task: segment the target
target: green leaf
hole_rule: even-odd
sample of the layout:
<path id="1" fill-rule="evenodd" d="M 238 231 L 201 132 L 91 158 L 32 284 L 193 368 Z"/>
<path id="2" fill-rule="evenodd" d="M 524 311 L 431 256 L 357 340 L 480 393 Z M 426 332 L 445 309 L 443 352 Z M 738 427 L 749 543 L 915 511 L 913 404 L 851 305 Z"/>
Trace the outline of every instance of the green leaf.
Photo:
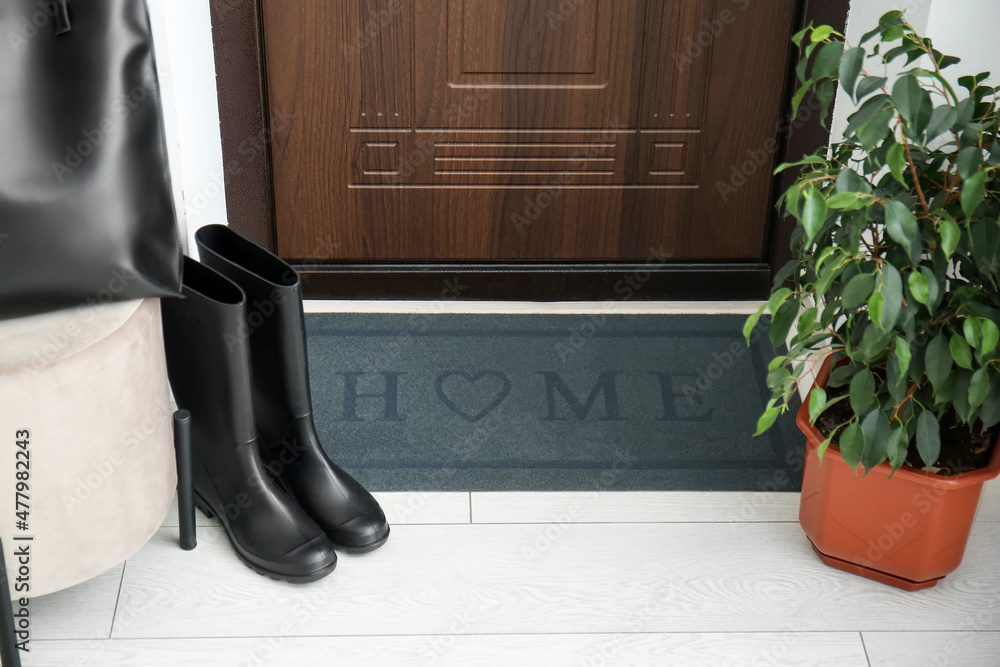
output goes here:
<path id="1" fill-rule="evenodd" d="M 865 448 L 862 458 L 866 473 L 883 461 L 886 455 L 891 429 L 888 418 L 884 412 L 876 407 L 866 415 L 862 422 L 861 427 L 864 434 Z"/>
<path id="2" fill-rule="evenodd" d="M 942 331 L 930 341 L 925 352 L 925 371 L 930 381 L 935 389 L 944 384 L 948 377 L 953 366 L 953 359 L 949 347 L 946 334 Z"/>
<path id="3" fill-rule="evenodd" d="M 982 150 L 977 146 L 968 146 L 959 153 L 956 163 L 960 175 L 967 181 L 978 172 L 983 160 Z"/>
<path id="4" fill-rule="evenodd" d="M 798 334 L 801 334 L 809 333 L 815 329 L 817 319 L 819 312 L 818 308 L 814 306 L 803 311 L 799 317 L 796 326 Z"/>
<path id="5" fill-rule="evenodd" d="M 864 34 L 860 42 L 862 44 L 866 43 L 876 36 L 880 35 L 881 31 L 881 25 L 868 32 Z"/>
<path id="6" fill-rule="evenodd" d="M 970 408 L 974 410 L 983 404 L 989 392 L 990 386 L 990 380 L 988 376 L 986 368 L 981 367 L 974 372 L 970 384 L 968 398 Z"/>
<path id="7" fill-rule="evenodd" d="M 793 119 L 797 119 L 799 108 L 805 96 L 811 89 L 814 83 L 814 79 L 807 79 L 797 91 L 793 97 L 792 102 Z"/>
<path id="8" fill-rule="evenodd" d="M 883 297 L 884 301 L 880 316 L 876 323 L 885 331 L 889 330 L 894 327 L 902 308 L 903 295 L 902 280 L 898 270 L 891 263 L 886 263 L 882 268 L 879 292 Z"/>
<path id="9" fill-rule="evenodd" d="M 843 309 L 847 310 L 855 308 L 866 302 L 874 289 L 876 278 L 874 274 L 860 274 L 853 277 L 845 286 L 841 301 Z"/>
<path id="10" fill-rule="evenodd" d="M 893 429 L 889 439 L 888 447 L 886 453 L 893 470 L 897 470 L 905 462 L 908 451 L 910 437 L 904 426 L 898 426 Z"/>
<path id="11" fill-rule="evenodd" d="M 969 397 L 971 381 L 973 373 L 962 369 L 956 369 L 952 374 L 954 378 L 952 386 L 952 395 L 950 400 L 956 413 L 963 422 L 968 423 L 971 421 L 971 414 L 973 409 L 969 403 Z M 946 400 L 938 401 L 936 399 L 935 403 L 941 405 L 946 404 Z"/>
<path id="12" fill-rule="evenodd" d="M 972 356 L 970 348 L 964 337 L 957 335 L 953 335 L 949 343 L 951 355 L 957 365 L 963 368 L 972 369 Z"/>
<path id="13" fill-rule="evenodd" d="M 898 358 L 895 354 L 887 354 L 886 373 L 886 385 L 893 401 L 898 404 L 904 400 L 907 388 L 907 384 L 905 372 L 901 371 L 900 364 Z"/>
<path id="14" fill-rule="evenodd" d="M 858 84 L 855 92 L 856 98 L 859 101 L 876 91 L 881 89 L 887 82 L 887 78 L 883 77 L 864 77 Z"/>
<path id="15" fill-rule="evenodd" d="M 937 58 L 938 65 L 941 70 L 945 69 L 961 62 L 961 59 L 955 56 L 942 55 Z"/>
<path id="16" fill-rule="evenodd" d="M 883 31 L 881 41 L 886 42 L 892 42 L 901 39 L 905 34 L 902 28 L 898 26 L 896 26 Z"/>
<path id="17" fill-rule="evenodd" d="M 916 218 L 907 206 L 898 200 L 893 200 L 885 205 L 886 230 L 891 238 L 905 247 L 908 254 L 912 254 L 912 242 L 917 235 L 918 227 Z"/>
<path id="18" fill-rule="evenodd" d="M 887 163 L 894 178 L 903 185 L 906 186 L 903 174 L 907 165 L 904 145 L 897 143 L 891 146 L 887 153 Z"/>
<path id="19" fill-rule="evenodd" d="M 777 288 L 783 285 L 788 278 L 797 270 L 799 264 L 798 259 L 793 258 L 786 262 L 775 274 L 773 281 L 773 288 Z"/>
<path id="20" fill-rule="evenodd" d="M 984 355 L 989 353 L 996 349 L 998 342 L 1000 342 L 1000 330 L 992 320 L 987 319 L 983 319 L 981 324 L 982 334 L 982 345 L 981 350 Z"/>
<path id="21" fill-rule="evenodd" d="M 908 283 L 910 291 L 916 301 L 922 304 L 927 304 L 929 295 L 927 278 L 921 273 L 917 271 L 913 271 L 908 274 Z"/>
<path id="22" fill-rule="evenodd" d="M 995 276 L 1000 272 L 1000 227 L 995 220 L 985 218 L 967 224 L 968 236 L 971 240 L 969 248 L 976 266 L 981 272 Z"/>
<path id="23" fill-rule="evenodd" d="M 856 47 L 848 50 L 844 53 L 839 66 L 839 76 L 841 85 L 846 92 L 853 97 L 858 76 L 861 72 L 866 54 L 865 48 Z"/>
<path id="24" fill-rule="evenodd" d="M 839 193 L 849 192 L 866 194 L 871 193 L 872 189 L 871 185 L 855 171 L 848 168 L 841 170 L 837 177 L 836 186 Z"/>
<path id="25" fill-rule="evenodd" d="M 744 324 L 743 330 L 743 334 L 747 344 L 749 346 L 751 342 L 750 339 L 753 329 L 757 326 L 759 320 L 768 304 L 764 303 L 758 308 L 757 312 L 749 316 Z"/>
<path id="26" fill-rule="evenodd" d="M 984 428 L 989 428 L 1000 422 L 1000 375 L 995 375 L 990 382 L 990 391 L 986 399 L 983 404 L 980 412 Z"/>
<path id="27" fill-rule="evenodd" d="M 947 378 L 939 387 L 935 387 L 933 393 L 933 399 L 934 405 L 939 405 L 953 401 L 955 397 L 955 384 L 960 375 L 963 371 L 959 367 L 950 372 Z"/>
<path id="28" fill-rule="evenodd" d="M 832 41 L 821 48 L 816 56 L 811 73 L 813 79 L 818 80 L 830 77 L 837 73 L 840 65 L 845 46 L 843 41 Z"/>
<path id="29" fill-rule="evenodd" d="M 983 200 L 985 196 L 985 186 L 989 175 L 987 171 L 980 171 L 973 175 L 965 181 L 962 191 L 961 200 L 962 207 L 966 220 L 971 220 L 975 211 Z"/>
<path id="30" fill-rule="evenodd" d="M 781 364 L 781 357 L 773 359 L 773 362 L 778 362 L 779 365 L 768 373 L 766 380 L 767 385 L 773 392 L 784 391 L 786 382 L 792 376 L 789 368 Z"/>
<path id="31" fill-rule="evenodd" d="M 859 193 L 853 192 L 838 192 L 827 200 L 828 209 L 849 211 L 854 210 L 859 210 L 866 207 L 866 203 L 861 197 Z"/>
<path id="32" fill-rule="evenodd" d="M 917 449 L 927 469 L 935 465 L 940 454 L 940 427 L 936 416 L 930 410 L 925 410 L 920 413 L 917 423 Z"/>
<path id="33" fill-rule="evenodd" d="M 933 104 L 929 93 L 915 76 L 909 75 L 903 75 L 897 81 L 892 90 L 892 97 L 893 103 L 911 130 L 911 135 L 922 134 L 927 127 L 931 119 L 933 111 Z"/>
<path id="34" fill-rule="evenodd" d="M 874 115 L 871 120 L 858 130 L 857 136 L 859 141 L 863 147 L 870 151 L 874 150 L 878 145 L 891 131 L 890 124 L 895 115 L 893 111 L 889 109 L 880 112 Z"/>
<path id="35" fill-rule="evenodd" d="M 961 237 L 961 230 L 955 221 L 949 217 L 942 219 L 940 228 L 941 244 L 942 251 L 946 257 L 950 257 L 957 247 Z"/>
<path id="36" fill-rule="evenodd" d="M 935 108 L 932 115 L 926 131 L 925 137 L 928 142 L 945 132 L 949 130 L 956 121 L 957 115 L 955 108 L 947 104 Z"/>
<path id="37" fill-rule="evenodd" d="M 865 441 L 864 434 L 857 422 L 851 422 L 842 432 L 840 436 L 839 443 L 841 453 L 845 461 L 852 469 L 856 469 L 860 463 L 865 449 Z"/>
<path id="38" fill-rule="evenodd" d="M 772 315 L 776 314 L 781 306 L 793 293 L 791 289 L 782 287 L 774 291 L 771 295 L 766 305 L 768 310 Z"/>
<path id="39" fill-rule="evenodd" d="M 955 108 L 956 116 L 951 129 L 956 132 L 961 132 L 966 129 L 972 120 L 975 113 L 975 104 L 970 97 L 959 102 Z"/>
<path id="40" fill-rule="evenodd" d="M 800 306 L 797 301 L 788 301 L 781 306 L 777 313 L 773 315 L 769 331 L 769 337 L 774 347 L 778 348 L 785 344 L 789 332 L 798 314 Z"/>
<path id="41" fill-rule="evenodd" d="M 880 291 L 876 291 L 868 298 L 867 306 L 868 312 L 870 317 L 875 324 L 877 329 L 881 329 L 882 316 L 882 312 L 885 301 L 885 297 Z"/>
<path id="42" fill-rule="evenodd" d="M 818 458 L 822 461 L 822 459 L 833 439 L 833 435 L 831 434 L 822 442 L 817 451 Z"/>
<path id="43" fill-rule="evenodd" d="M 906 340 L 899 336 L 894 337 L 894 348 L 893 352 L 899 361 L 901 376 L 906 377 L 910 365 L 911 357 L 911 350 Z"/>
<path id="44" fill-rule="evenodd" d="M 854 364 L 846 364 L 844 365 L 835 367 L 831 370 L 828 386 L 835 387 L 841 387 L 849 382 L 852 375 Z"/>
<path id="45" fill-rule="evenodd" d="M 874 325 L 866 326 L 860 344 L 853 354 L 853 359 L 864 363 L 872 364 L 882 359 L 888 352 L 888 347 L 891 339 L 887 336 Z"/>
<path id="46" fill-rule="evenodd" d="M 776 407 L 768 407 L 758 420 L 757 425 L 757 429 L 754 436 L 760 435 L 769 429 L 774 423 L 780 413 L 780 409 Z"/>
<path id="47" fill-rule="evenodd" d="M 849 395 L 851 407 L 855 414 L 862 415 L 871 405 L 874 400 L 875 386 L 875 378 L 871 371 L 866 369 L 853 377 L 850 384 Z"/>
<path id="48" fill-rule="evenodd" d="M 849 138 L 855 134 L 873 118 L 878 113 L 887 110 L 894 113 L 890 104 L 891 100 L 889 96 L 885 94 L 879 94 L 863 102 L 858 109 L 849 115 L 848 119 L 849 123 L 844 132 L 844 136 Z"/>
<path id="49" fill-rule="evenodd" d="M 814 288 L 816 294 L 826 294 L 829 290 L 833 282 L 845 268 L 835 263 L 832 265 L 828 265 L 820 274 L 820 280 L 816 282 Z"/>
<path id="50" fill-rule="evenodd" d="M 827 400 L 827 395 L 824 389 L 820 387 L 814 387 L 810 393 L 809 400 L 809 415 L 810 423 L 814 424 L 818 418 L 826 408 Z"/>
<path id="51" fill-rule="evenodd" d="M 773 174 L 778 174 L 790 168 L 813 164 L 820 164 L 824 165 L 828 162 L 823 158 L 816 155 L 808 155 L 797 161 L 793 162 L 786 162 L 781 164 L 774 170 Z"/>
<path id="52" fill-rule="evenodd" d="M 803 187 L 799 185 L 794 185 L 788 189 L 785 195 L 785 204 L 787 212 L 797 218 L 801 218 L 801 200 Z"/>
<path id="53" fill-rule="evenodd" d="M 973 348 L 979 348 L 981 343 L 982 335 L 982 328 L 978 319 L 974 317 L 966 317 L 963 321 L 963 334 L 967 343 Z"/>
<path id="54" fill-rule="evenodd" d="M 936 309 L 941 297 L 940 288 L 937 277 L 929 267 L 925 266 L 921 266 L 920 271 L 927 281 L 928 289 L 928 300 L 927 304 L 928 310 L 932 312 Z"/>
<path id="55" fill-rule="evenodd" d="M 814 27 L 811 34 L 811 39 L 813 43 L 820 42 L 825 40 L 835 33 L 834 28 L 828 25 L 819 25 L 821 26 Z"/>
<path id="56" fill-rule="evenodd" d="M 804 191 L 804 204 L 803 209 L 802 222 L 806 232 L 806 246 L 811 245 L 813 241 L 825 223 L 828 213 L 826 201 L 822 193 L 811 186 Z"/>
<path id="57" fill-rule="evenodd" d="M 806 34 L 812 30 L 812 26 L 808 26 L 800 30 L 793 36 L 791 41 L 796 47 L 800 46 L 803 38 Z"/>

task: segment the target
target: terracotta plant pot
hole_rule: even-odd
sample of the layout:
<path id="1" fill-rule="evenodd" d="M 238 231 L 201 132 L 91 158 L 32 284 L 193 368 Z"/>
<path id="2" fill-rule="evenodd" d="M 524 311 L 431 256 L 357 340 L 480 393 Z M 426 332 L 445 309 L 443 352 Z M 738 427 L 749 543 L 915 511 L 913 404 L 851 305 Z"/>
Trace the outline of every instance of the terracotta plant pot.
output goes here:
<path id="1" fill-rule="evenodd" d="M 985 468 L 947 477 L 902 466 L 890 480 L 891 466 L 885 461 L 864 477 L 862 467 L 856 475 L 835 446 L 830 446 L 820 462 L 816 452 L 825 438 L 809 421 L 808 397 L 797 414 L 797 423 L 808 439 L 799 519 L 817 555 L 829 566 L 910 591 L 929 588 L 958 567 L 963 556 L 984 483 L 1000 474 L 1000 445 L 995 446 L 989 465 Z M 815 383 L 824 388 L 830 372 L 831 357 L 826 357 Z"/>

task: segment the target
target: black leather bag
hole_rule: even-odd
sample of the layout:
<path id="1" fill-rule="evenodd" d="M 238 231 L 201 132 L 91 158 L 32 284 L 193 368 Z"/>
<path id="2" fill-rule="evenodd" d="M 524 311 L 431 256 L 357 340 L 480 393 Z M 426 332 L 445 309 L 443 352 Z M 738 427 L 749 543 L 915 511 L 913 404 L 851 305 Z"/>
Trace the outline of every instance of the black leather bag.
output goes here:
<path id="1" fill-rule="evenodd" d="M 0 0 L 0 320 L 85 304 L 179 295 L 182 254 L 173 204 L 148 12 L 144 0 Z"/>

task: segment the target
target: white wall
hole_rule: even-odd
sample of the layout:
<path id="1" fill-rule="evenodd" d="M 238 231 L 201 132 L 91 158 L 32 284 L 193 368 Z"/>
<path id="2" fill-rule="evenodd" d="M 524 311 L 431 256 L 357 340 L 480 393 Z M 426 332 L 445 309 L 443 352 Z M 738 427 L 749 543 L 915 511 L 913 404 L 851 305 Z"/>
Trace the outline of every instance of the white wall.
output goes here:
<path id="1" fill-rule="evenodd" d="M 997 38 L 997 28 L 1000 24 L 1000 2 L 996 0 L 935 0 L 931 8 L 928 24 L 929 36 L 938 50 L 961 57 L 964 61 L 947 71 L 952 78 L 990 70 L 993 74 L 993 85 L 1000 85 L 1000 42 Z"/>
<path id="2" fill-rule="evenodd" d="M 227 223 L 225 196 L 222 178 L 222 157 L 209 0 L 147 0 L 151 19 L 164 111 L 165 126 L 179 223 L 189 248 L 193 246 L 193 233 L 201 226 L 211 223 Z"/>
<path id="3" fill-rule="evenodd" d="M 962 58 L 963 62 L 945 71 L 952 80 L 964 75 L 988 71 L 994 72 L 995 85 L 1000 84 L 1000 45 L 996 38 L 996 26 L 1000 24 L 1000 0 L 852 0 L 846 35 L 849 43 L 858 44 L 862 36 L 877 25 L 879 17 L 891 10 L 905 10 L 911 25 L 931 39 L 939 51 Z M 832 128 L 833 139 L 838 141 L 847 125 L 846 119 L 855 108 L 847 94 L 840 94 L 837 99 Z M 967 16 L 971 15 L 977 17 L 971 21 Z"/>

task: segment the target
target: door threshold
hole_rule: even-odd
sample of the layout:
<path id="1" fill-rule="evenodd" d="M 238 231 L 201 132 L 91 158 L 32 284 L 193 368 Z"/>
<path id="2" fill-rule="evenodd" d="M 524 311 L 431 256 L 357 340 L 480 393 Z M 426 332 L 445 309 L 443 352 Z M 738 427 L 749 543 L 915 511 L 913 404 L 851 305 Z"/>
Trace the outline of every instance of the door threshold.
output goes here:
<path id="1" fill-rule="evenodd" d="M 757 311 L 763 301 L 674 301 L 618 302 L 614 301 L 594 302 L 547 302 L 428 300 L 305 300 L 304 305 L 306 313 L 383 313 L 426 314 L 615 314 L 629 315 L 658 314 L 729 314 L 748 315 Z"/>

